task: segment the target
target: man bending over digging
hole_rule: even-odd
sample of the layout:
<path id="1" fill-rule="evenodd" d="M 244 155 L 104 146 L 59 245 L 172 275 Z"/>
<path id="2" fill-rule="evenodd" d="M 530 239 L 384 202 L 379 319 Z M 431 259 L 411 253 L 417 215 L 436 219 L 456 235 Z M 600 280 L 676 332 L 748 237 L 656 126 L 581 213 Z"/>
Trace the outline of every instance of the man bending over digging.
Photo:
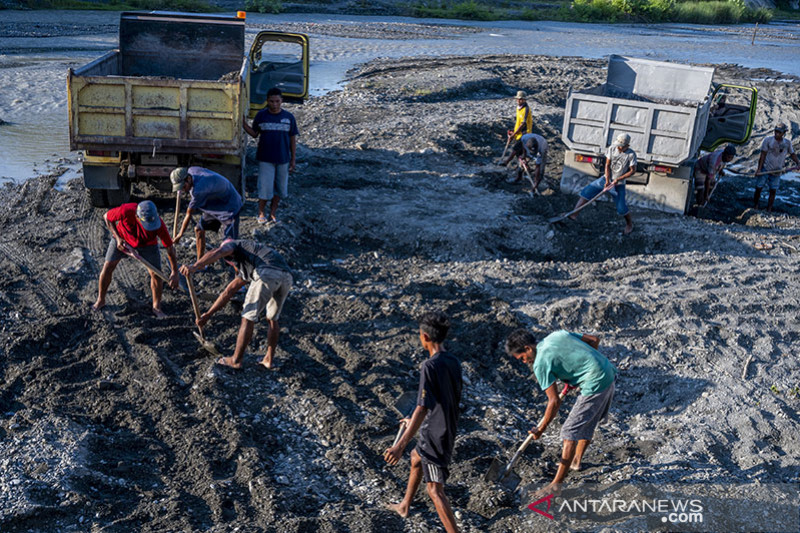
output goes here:
<path id="1" fill-rule="evenodd" d="M 538 427 L 534 427 L 529 431 L 538 440 L 556 415 L 561 403 L 556 380 L 578 387 L 581 393 L 561 429 L 563 444 L 562 456 L 555 478 L 548 486 L 537 492 L 536 497 L 542 497 L 557 492 L 570 470 L 580 471 L 582 457 L 591 441 L 595 428 L 602 419 L 606 418 L 614 393 L 617 370 L 598 350 L 599 339 L 595 336 L 572 333 L 563 330 L 552 333 L 539 342 L 529 330 L 519 328 L 510 334 L 506 342 L 506 353 L 530 366 L 540 386 L 547 396 L 548 402 L 544 416 Z"/>
<path id="2" fill-rule="evenodd" d="M 265 313 L 269 328 L 267 339 L 268 345 L 266 353 L 257 368 L 271 369 L 279 335 L 279 327 L 278 320 L 284 303 L 292 286 L 293 280 L 289 267 L 279 253 L 266 245 L 252 240 L 240 240 L 226 239 L 220 247 L 208 252 L 192 265 L 181 265 L 180 272 L 187 276 L 220 259 L 224 259 L 236 270 L 236 276 L 226 287 L 208 311 L 202 314 L 196 322 L 198 326 L 203 327 L 214 313 L 222 309 L 241 288 L 249 284 L 242 311 L 241 323 L 233 356 L 219 358 L 215 364 L 236 369 L 241 369 L 245 351 L 252 338 L 255 324 L 260 314 Z"/>
<path id="3" fill-rule="evenodd" d="M 426 483 L 427 491 L 447 532 L 459 532 L 454 515 L 444 491 L 444 485 L 449 474 L 448 466 L 452 456 L 457 427 L 462 387 L 462 375 L 460 361 L 454 356 L 446 352 L 443 344 L 450 327 L 449 317 L 442 312 L 427 312 L 419 320 L 420 340 L 424 349 L 428 351 L 430 358 L 422 363 L 420 370 L 420 379 L 416 409 L 407 425 L 407 429 L 395 446 L 385 451 L 384 458 L 391 465 L 396 465 L 402 457 L 404 450 L 419 430 L 418 446 L 411 452 L 411 469 L 404 499 L 400 503 L 389 505 L 388 509 L 396 512 L 402 517 L 407 518 L 410 506 L 422 478 Z"/>

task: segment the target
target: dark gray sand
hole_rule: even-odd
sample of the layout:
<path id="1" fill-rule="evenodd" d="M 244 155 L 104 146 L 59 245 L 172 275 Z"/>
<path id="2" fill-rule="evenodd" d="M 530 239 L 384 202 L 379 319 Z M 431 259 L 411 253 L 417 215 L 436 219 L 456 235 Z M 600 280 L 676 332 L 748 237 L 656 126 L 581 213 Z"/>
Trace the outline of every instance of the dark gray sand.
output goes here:
<path id="1" fill-rule="evenodd" d="M 276 226 L 257 227 L 252 196 L 242 218 L 242 235 L 265 241 L 280 249 L 295 270 L 295 287 L 286 304 L 276 371 L 259 373 L 256 365 L 266 343 L 266 324 L 259 324 L 242 373 L 218 370 L 191 334 L 193 317 L 187 294 L 165 291 L 166 321 L 150 316 L 146 274 L 129 260 L 117 269 L 104 312 L 89 312 L 108 236 L 99 210 L 90 207 L 80 179 L 54 190 L 58 173 L 2 188 L 0 213 L 0 528 L 4 531 L 195 531 L 356 532 L 437 531 L 439 520 L 423 489 L 405 521 L 381 508 L 403 496 L 409 461 L 387 468 L 381 456 L 396 432 L 393 398 L 416 387 L 421 353 L 414 319 L 424 310 L 443 309 L 453 317 L 450 350 L 461 357 L 467 381 L 448 494 L 464 532 L 563 530 L 527 509 L 531 491 L 553 477 L 560 448 L 558 429 L 574 399 L 570 398 L 542 441 L 531 446 L 518 465 L 525 489 L 512 495 L 481 481 L 494 456 L 517 445 L 542 413 L 546 401 L 527 369 L 503 356 L 503 339 L 514 328 L 524 326 L 543 334 L 562 327 L 601 336 L 601 349 L 621 371 L 609 422 L 597 433 L 582 470 L 568 482 L 700 483 L 798 483 L 798 462 L 800 206 L 781 200 L 772 216 L 749 208 L 753 182 L 743 177 L 724 178 L 702 219 L 632 209 L 636 230 L 627 238 L 609 202 L 585 210 L 577 222 L 553 228 L 545 220 L 573 206 L 575 198 L 557 192 L 563 154 L 560 129 L 567 89 L 594 86 L 604 77 L 603 61 L 565 58 L 495 56 L 374 62 L 353 75 L 348 87 L 294 108 L 301 130 L 298 169 Z M 500 154 L 513 111 L 512 95 L 521 88 L 529 92 L 536 128 L 552 146 L 542 197 L 531 198 L 491 161 Z M 799 123 L 796 82 L 759 83 L 761 103 L 755 139 L 739 153 L 751 161 L 762 136 L 778 118 Z M 239 318 L 236 304 L 212 319 L 205 333 L 227 354 L 233 349 Z M 196 278 L 203 307 L 207 307 L 228 279 L 219 266 Z M 781 75 L 721 66 L 717 80 L 736 81 Z M 172 200 L 163 195 L 158 203 L 169 226 Z M 178 249 L 182 262 L 193 258 L 191 241 Z M 785 191 L 797 193 L 798 182 L 784 182 Z"/>

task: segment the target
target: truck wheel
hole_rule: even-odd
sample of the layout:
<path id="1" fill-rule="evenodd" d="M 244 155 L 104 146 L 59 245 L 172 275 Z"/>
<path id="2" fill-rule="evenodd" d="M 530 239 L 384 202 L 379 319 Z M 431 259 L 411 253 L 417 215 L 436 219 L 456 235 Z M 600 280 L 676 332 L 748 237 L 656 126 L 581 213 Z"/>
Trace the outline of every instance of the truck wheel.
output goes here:
<path id="1" fill-rule="evenodd" d="M 88 189 L 91 204 L 95 207 L 115 207 L 128 202 L 130 198 L 131 187 L 129 183 L 124 184 L 122 189 Z"/>

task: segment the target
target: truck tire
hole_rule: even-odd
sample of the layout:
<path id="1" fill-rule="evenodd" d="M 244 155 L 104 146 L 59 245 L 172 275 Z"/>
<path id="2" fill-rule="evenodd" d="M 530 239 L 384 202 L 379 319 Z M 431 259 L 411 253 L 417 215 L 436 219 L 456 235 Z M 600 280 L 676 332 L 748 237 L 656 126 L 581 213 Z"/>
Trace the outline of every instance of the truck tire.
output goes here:
<path id="1" fill-rule="evenodd" d="M 88 189 L 91 203 L 93 207 L 99 207 L 103 208 L 110 207 L 115 207 L 128 202 L 130 198 L 131 187 L 129 183 L 124 184 L 122 189 Z"/>

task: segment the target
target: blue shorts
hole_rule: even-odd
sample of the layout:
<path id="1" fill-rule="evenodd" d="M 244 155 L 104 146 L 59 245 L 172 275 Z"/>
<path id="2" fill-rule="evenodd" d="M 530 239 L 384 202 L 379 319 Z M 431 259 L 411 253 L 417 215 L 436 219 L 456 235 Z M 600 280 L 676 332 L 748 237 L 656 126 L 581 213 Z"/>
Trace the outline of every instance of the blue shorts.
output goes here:
<path id="1" fill-rule="evenodd" d="M 196 226 L 198 230 L 217 232 L 222 226 L 224 229 L 224 238 L 238 239 L 239 231 L 239 213 L 237 213 L 230 218 L 226 218 L 224 222 L 218 218 L 208 213 L 203 212 Z"/>
<path id="2" fill-rule="evenodd" d="M 261 200 L 269 200 L 276 196 L 282 198 L 288 197 L 288 173 L 289 163 L 277 164 L 259 161 L 258 188 L 258 198 Z"/>
<path id="3" fill-rule="evenodd" d="M 142 246 L 135 249 L 143 259 L 147 261 L 155 267 L 160 269 L 161 264 L 159 246 L 157 245 Z M 105 262 L 117 262 L 129 256 L 118 249 L 116 240 L 113 237 L 110 241 L 105 257 Z"/>
<path id="4" fill-rule="evenodd" d="M 757 177 L 755 187 L 758 189 L 763 189 L 766 184 L 768 184 L 770 190 L 777 190 L 780 184 L 781 178 L 781 173 L 776 173 L 774 174 L 763 174 Z"/>
<path id="5" fill-rule="evenodd" d="M 625 183 L 624 181 L 614 186 L 614 189 L 608 192 L 615 198 L 617 214 L 623 216 L 627 215 L 630 212 L 625 199 L 626 194 L 625 189 Z M 605 177 L 600 177 L 581 189 L 580 196 L 586 200 L 590 200 L 599 194 L 605 187 Z"/>

